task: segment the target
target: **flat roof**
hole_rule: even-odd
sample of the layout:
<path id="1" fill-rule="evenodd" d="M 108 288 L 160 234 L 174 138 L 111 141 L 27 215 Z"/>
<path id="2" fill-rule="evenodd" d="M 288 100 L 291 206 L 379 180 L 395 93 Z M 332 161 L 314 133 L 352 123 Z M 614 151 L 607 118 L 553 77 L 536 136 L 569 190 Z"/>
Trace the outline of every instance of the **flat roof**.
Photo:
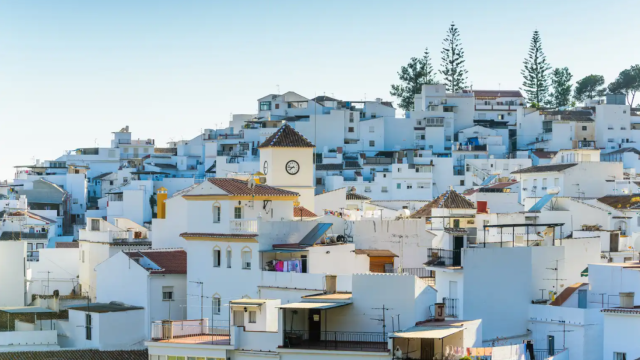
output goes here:
<path id="1" fill-rule="evenodd" d="M 465 328 L 461 327 L 427 327 L 415 326 L 405 331 L 394 333 L 389 336 L 392 338 L 412 338 L 435 339 L 442 339 L 449 336 L 461 331 Z"/>
<path id="2" fill-rule="evenodd" d="M 538 223 L 534 224 L 528 223 L 518 223 L 514 224 L 508 224 L 486 225 L 482 226 L 485 228 L 489 228 L 522 227 L 532 227 L 530 226 L 537 227 L 543 226 L 550 227 L 559 227 L 565 225 L 564 223 Z"/>
<path id="3" fill-rule="evenodd" d="M 237 300 L 234 300 L 230 301 L 230 305 L 233 306 L 257 307 L 259 307 L 267 302 L 269 300 L 263 299 L 241 299 Z"/>
<path id="4" fill-rule="evenodd" d="M 18 307 L 0 307 L 0 311 L 8 313 L 16 314 L 23 313 L 55 313 L 57 312 L 46 308 L 30 306 L 20 306 Z"/>
<path id="5" fill-rule="evenodd" d="M 308 248 L 303 248 L 305 249 L 274 249 L 264 250 L 258 251 L 261 253 L 290 253 L 301 252 L 305 252 L 309 250 Z"/>
<path id="6" fill-rule="evenodd" d="M 321 293 L 323 294 L 319 294 L 303 296 L 303 299 L 311 299 L 330 300 L 350 300 L 352 297 L 352 293 L 341 293 L 327 294 Z"/>
<path id="7" fill-rule="evenodd" d="M 71 305 L 67 307 L 68 309 L 82 311 L 98 313 L 117 312 L 135 310 L 141 310 L 145 308 L 138 306 L 126 305 L 121 303 L 113 302 L 110 303 L 95 303 L 83 304 Z"/>
<path id="8" fill-rule="evenodd" d="M 350 305 L 350 302 L 334 303 L 307 302 L 302 302 L 298 303 L 292 303 L 278 306 L 278 308 L 285 309 L 315 309 L 324 310 L 343 306 Z"/>

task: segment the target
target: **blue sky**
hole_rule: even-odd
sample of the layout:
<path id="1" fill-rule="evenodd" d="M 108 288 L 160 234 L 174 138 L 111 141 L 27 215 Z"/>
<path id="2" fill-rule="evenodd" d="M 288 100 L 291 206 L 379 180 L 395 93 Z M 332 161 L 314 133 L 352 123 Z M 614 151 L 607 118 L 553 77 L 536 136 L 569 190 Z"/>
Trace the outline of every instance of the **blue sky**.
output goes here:
<path id="1" fill-rule="evenodd" d="M 638 6 L 636 0 L 612 0 L 607 2 L 583 0 L 521 2 L 507 1 L 460 1 L 454 2 L 412 1 L 265 1 L 163 0 L 121 0 L 99 1 L 65 0 L 0 0 L 0 179 L 12 178 L 14 164 L 32 163 L 33 159 L 52 159 L 75 147 L 108 146 L 111 133 L 128 124 L 136 138 L 155 138 L 162 146 L 166 141 L 192 138 L 204 128 L 215 128 L 226 124 L 231 114 L 256 112 L 256 99 L 271 92 L 292 90 L 308 97 L 325 93 L 342 99 L 389 98 L 389 86 L 397 80 L 396 71 L 412 56 L 420 56 L 428 46 L 435 66 L 439 69 L 441 42 L 452 20 L 459 26 L 466 55 L 469 78 L 475 88 L 519 88 L 522 81 L 520 72 L 533 30 L 540 30 L 547 58 L 553 67 L 569 66 L 575 80 L 592 73 L 604 75 L 607 82 L 613 80 L 620 70 L 640 61 L 640 24 L 628 14 Z"/>

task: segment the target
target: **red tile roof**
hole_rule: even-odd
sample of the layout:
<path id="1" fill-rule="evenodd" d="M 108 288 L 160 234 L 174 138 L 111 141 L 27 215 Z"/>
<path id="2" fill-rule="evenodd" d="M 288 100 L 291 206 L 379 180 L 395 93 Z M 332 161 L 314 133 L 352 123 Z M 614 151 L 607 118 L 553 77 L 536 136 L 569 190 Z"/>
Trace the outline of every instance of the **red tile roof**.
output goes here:
<path id="1" fill-rule="evenodd" d="M 556 151 L 532 151 L 532 154 L 539 158 L 540 159 L 550 159 L 554 157 L 557 153 Z"/>
<path id="2" fill-rule="evenodd" d="M 295 206 L 294 208 L 293 215 L 294 213 L 294 218 L 307 217 L 317 217 L 319 216 L 302 206 Z"/>
<path id="3" fill-rule="evenodd" d="M 522 93 L 518 90 L 472 90 L 473 94 L 474 92 L 474 97 L 523 97 Z"/>
<path id="4" fill-rule="evenodd" d="M 254 238 L 258 236 L 258 234 L 234 234 L 212 233 L 189 233 L 185 232 L 180 234 L 180 236 L 186 239 L 191 238 L 203 237 L 220 238 L 230 238 L 249 239 Z"/>
<path id="5" fill-rule="evenodd" d="M 300 148 L 314 148 L 315 146 L 307 139 L 288 124 L 284 124 L 273 134 L 266 139 L 258 148 L 275 147 Z"/>
<path id="6" fill-rule="evenodd" d="M 158 249 L 156 250 L 143 250 L 131 252 L 125 252 L 126 255 L 133 259 L 145 257 L 162 269 L 161 270 L 153 269 L 146 269 L 152 274 L 187 274 L 187 252 L 181 249 Z"/>
<path id="7" fill-rule="evenodd" d="M 432 209 L 436 208 L 455 209 L 475 209 L 476 207 L 474 203 L 454 190 L 450 189 L 422 207 L 411 215 L 410 218 L 426 218 L 431 217 Z"/>
<path id="8" fill-rule="evenodd" d="M 357 254 L 363 254 L 368 256 L 369 257 L 397 257 L 399 256 L 389 250 L 371 249 L 356 249 L 355 252 Z"/>
<path id="9" fill-rule="evenodd" d="M 79 242 L 75 241 L 71 242 L 56 242 L 55 244 L 55 248 L 79 248 Z"/>
<path id="10" fill-rule="evenodd" d="M 251 195 L 260 196 L 299 196 L 298 193 L 273 187 L 265 185 L 256 185 L 253 190 L 248 187 L 248 182 L 242 180 L 231 178 L 209 178 L 208 181 L 231 196 L 253 196 Z"/>

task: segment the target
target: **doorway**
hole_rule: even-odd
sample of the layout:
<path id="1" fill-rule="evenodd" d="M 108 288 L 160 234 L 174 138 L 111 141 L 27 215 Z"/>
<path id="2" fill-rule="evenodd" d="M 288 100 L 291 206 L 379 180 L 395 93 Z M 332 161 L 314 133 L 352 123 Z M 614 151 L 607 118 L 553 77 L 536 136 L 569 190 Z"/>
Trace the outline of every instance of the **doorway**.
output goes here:
<path id="1" fill-rule="evenodd" d="M 233 313 L 233 317 L 234 325 L 237 326 L 244 326 L 244 312 L 240 310 L 234 310 Z"/>
<path id="2" fill-rule="evenodd" d="M 321 310 L 315 309 L 311 309 L 308 311 L 309 317 L 308 316 L 309 336 L 309 341 L 313 342 L 317 342 L 321 340 L 321 327 L 322 321 Z"/>
<path id="3" fill-rule="evenodd" d="M 454 237 L 453 256 L 453 264 L 451 264 L 455 267 L 460 267 L 461 265 L 461 250 L 464 246 L 464 237 L 459 236 L 455 236 L 457 237 Z"/>

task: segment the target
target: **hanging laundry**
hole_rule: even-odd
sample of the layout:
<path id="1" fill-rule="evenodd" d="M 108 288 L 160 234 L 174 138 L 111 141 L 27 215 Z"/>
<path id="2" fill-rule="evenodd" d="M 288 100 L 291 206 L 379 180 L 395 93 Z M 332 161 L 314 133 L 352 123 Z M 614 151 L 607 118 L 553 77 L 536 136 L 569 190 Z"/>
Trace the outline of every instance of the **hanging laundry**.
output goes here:
<path id="1" fill-rule="evenodd" d="M 284 264 L 284 262 L 282 261 L 277 261 L 275 264 L 275 270 L 278 272 L 283 272 Z"/>

